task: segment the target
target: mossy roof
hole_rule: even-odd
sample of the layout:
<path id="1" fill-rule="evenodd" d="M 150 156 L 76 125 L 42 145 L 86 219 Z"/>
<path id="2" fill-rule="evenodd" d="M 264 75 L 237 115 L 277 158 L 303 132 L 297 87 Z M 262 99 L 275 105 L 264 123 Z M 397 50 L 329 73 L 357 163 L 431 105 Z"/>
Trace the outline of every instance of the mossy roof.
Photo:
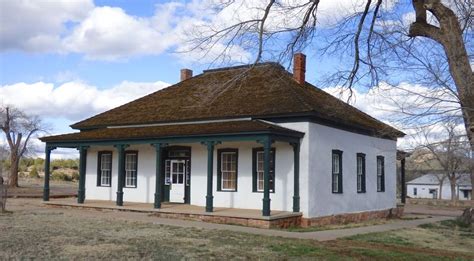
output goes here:
<path id="1" fill-rule="evenodd" d="M 265 63 L 251 66 L 232 67 L 205 71 L 201 74 L 118 107 L 71 125 L 72 128 L 83 130 L 101 128 L 109 126 L 118 126 L 210 120 L 248 117 L 256 119 L 268 119 L 278 116 L 284 116 L 293 117 L 300 114 L 310 115 L 322 121 L 365 131 L 374 135 L 389 137 L 401 137 L 403 133 L 308 83 L 302 85 L 297 83 L 290 74 L 280 65 L 276 63 Z"/>
<path id="2" fill-rule="evenodd" d="M 214 122 L 203 123 L 181 124 L 143 127 L 107 128 L 103 128 L 72 133 L 39 138 L 44 142 L 76 142 L 99 141 L 136 140 L 159 139 L 179 137 L 202 136 L 220 135 L 223 134 L 231 135 L 254 134 L 272 134 L 296 137 L 303 137 L 303 133 L 258 120 L 244 120 L 240 121 Z"/>

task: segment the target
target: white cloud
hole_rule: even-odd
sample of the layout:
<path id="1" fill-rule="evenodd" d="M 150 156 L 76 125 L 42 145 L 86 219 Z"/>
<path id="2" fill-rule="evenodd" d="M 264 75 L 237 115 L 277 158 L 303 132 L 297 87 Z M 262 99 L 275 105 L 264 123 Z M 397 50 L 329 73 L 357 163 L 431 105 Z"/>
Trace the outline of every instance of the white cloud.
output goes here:
<path id="1" fill-rule="evenodd" d="M 432 136 L 438 135 L 444 129 L 443 125 L 446 121 L 445 117 L 451 116 L 460 119 L 460 108 L 456 98 L 453 94 L 448 92 L 443 89 L 435 89 L 419 85 L 406 83 L 402 83 L 397 86 L 392 86 L 384 83 L 378 88 L 373 88 L 365 92 L 354 89 L 349 103 L 362 111 L 386 123 L 399 129 L 408 135 L 399 140 L 398 146 L 405 149 L 411 149 L 420 144 L 420 132 L 430 128 Z M 343 89 L 339 87 L 328 87 L 323 90 L 344 101 L 348 100 L 350 93 L 347 89 Z M 412 116 L 415 115 L 421 115 L 426 114 L 420 117 Z M 458 128 L 463 129 L 462 123 Z"/>
<path id="2" fill-rule="evenodd" d="M 17 0 L 13 1 L 0 1 L 0 50 L 17 49 L 33 52 L 54 51 L 61 51 L 60 38 L 62 34 L 67 32 L 66 24 L 71 23 L 78 22 L 85 18 L 88 13 L 94 6 L 91 0 L 76 0 L 72 1 L 68 0 L 42 1 L 28 0 Z"/>
<path id="3" fill-rule="evenodd" d="M 166 87 L 170 84 L 161 81 L 153 82 L 132 82 L 126 81 L 107 89 L 102 89 L 77 81 L 73 81 L 57 85 L 50 83 L 38 82 L 30 84 L 22 83 L 0 86 L 0 103 L 5 105 L 12 104 L 18 108 L 31 115 L 41 115 L 47 124 L 54 122 L 51 131 L 48 135 L 61 134 L 61 132 L 65 132 L 67 123 L 71 123 L 113 108 Z M 52 158 L 77 158 L 77 151 L 69 149 L 58 149 L 52 152 Z M 36 139 L 32 139 L 30 144 L 32 149 L 31 154 L 33 156 L 44 157 L 44 143 Z M 3 139 L 3 135 L 0 135 L 0 146 L 6 142 Z M 65 124 L 60 126 L 57 124 Z"/>
<path id="4" fill-rule="evenodd" d="M 173 41 L 159 27 L 154 28 L 151 19 L 135 17 L 126 14 L 121 8 L 103 7 L 98 7 L 89 13 L 88 17 L 79 24 L 68 37 L 63 40 L 65 50 L 73 52 L 86 54 L 86 57 L 91 59 L 112 60 L 116 60 L 120 58 L 125 58 L 136 55 L 159 54 L 172 45 Z"/>
<path id="5" fill-rule="evenodd" d="M 198 34 L 210 34 L 209 30 L 220 29 L 240 21 L 260 17 L 267 2 L 263 0 L 256 1 L 242 0 L 235 1 L 223 8 L 217 8 L 223 2 L 217 0 L 171 1 L 156 5 L 154 15 L 145 17 L 139 17 L 128 14 L 122 8 L 105 6 L 95 6 L 92 0 L 65 0 L 47 1 L 20 0 L 16 1 L 1 1 L 0 32 L 0 50 L 14 49 L 32 52 L 83 53 L 87 59 L 112 60 L 119 60 L 142 55 L 158 55 L 167 50 L 185 50 L 190 46 L 188 40 Z M 198 50 L 190 53 L 176 54 L 180 58 L 188 62 L 192 57 L 196 62 L 206 63 L 213 60 L 224 50 L 225 57 L 233 62 L 250 62 L 250 50 L 255 49 L 255 41 L 243 41 L 235 44 L 226 49 L 224 43 L 227 38 L 222 38 L 204 59 L 199 59 L 207 50 Z M 305 4 L 306 0 L 285 0 L 274 6 L 269 17 L 266 30 L 279 30 L 289 26 L 294 26 L 301 22 L 303 8 L 295 8 L 290 11 L 285 7 Z M 363 0 L 344 0 L 342 1 L 321 1 L 318 14 L 319 23 L 324 26 L 363 8 Z M 383 8 L 391 8 L 396 1 L 388 1 Z M 255 28 L 246 28 L 245 30 L 255 31 Z"/>
<path id="6" fill-rule="evenodd" d="M 131 82 L 125 81 L 108 89 L 102 89 L 80 82 L 75 81 L 64 83 L 58 86 L 52 83 L 37 82 L 32 84 L 22 83 L 0 86 L 0 103 L 7 104 L 13 104 L 20 109 L 30 114 L 39 115 L 48 118 L 63 118 L 72 121 L 76 121 L 118 106 L 127 102 L 169 86 L 169 84 L 160 81 L 149 83 Z"/>

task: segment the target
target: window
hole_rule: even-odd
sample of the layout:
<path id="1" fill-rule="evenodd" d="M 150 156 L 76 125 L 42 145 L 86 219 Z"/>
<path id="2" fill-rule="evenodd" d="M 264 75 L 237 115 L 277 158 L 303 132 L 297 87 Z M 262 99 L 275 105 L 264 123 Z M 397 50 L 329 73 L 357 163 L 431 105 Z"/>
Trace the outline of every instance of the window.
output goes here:
<path id="1" fill-rule="evenodd" d="M 417 196 L 417 188 L 415 188 L 417 187 L 413 188 L 413 195 L 416 196 Z"/>
<path id="2" fill-rule="evenodd" d="M 218 183 L 218 191 L 237 191 L 237 179 L 238 153 L 238 149 L 219 149 L 218 152 L 218 171 L 217 175 Z"/>
<path id="3" fill-rule="evenodd" d="M 98 153 L 98 163 L 97 182 L 97 186 L 101 186 L 110 187 L 111 185 L 111 181 L 112 159 L 112 152 L 104 151 Z"/>
<path id="4" fill-rule="evenodd" d="M 343 192 L 342 175 L 342 151 L 338 150 L 333 150 L 332 153 L 332 192 L 335 193 L 341 193 Z"/>
<path id="5" fill-rule="evenodd" d="M 379 192 L 383 192 L 385 191 L 385 187 L 384 168 L 384 157 L 382 156 L 377 156 L 377 191 Z"/>
<path id="6" fill-rule="evenodd" d="M 466 199 L 470 198 L 469 197 L 469 191 L 467 190 L 462 190 L 463 194 L 463 197 Z"/>
<path id="7" fill-rule="evenodd" d="M 362 193 L 366 192 L 366 176 L 365 171 L 366 173 L 365 158 L 365 154 L 361 153 L 357 153 L 357 191 L 358 193 Z"/>
<path id="8" fill-rule="evenodd" d="M 165 185 L 170 185 L 171 183 L 171 160 L 167 159 L 169 160 L 165 160 Z"/>
<path id="9" fill-rule="evenodd" d="M 125 155 L 125 187 L 137 187 L 137 152 L 126 152 Z"/>
<path id="10" fill-rule="evenodd" d="M 264 152 L 263 148 L 258 148 L 253 150 L 253 192 L 264 192 Z M 270 159 L 269 182 L 269 188 L 270 192 L 274 192 L 275 188 L 275 150 L 273 147 L 270 151 Z"/>

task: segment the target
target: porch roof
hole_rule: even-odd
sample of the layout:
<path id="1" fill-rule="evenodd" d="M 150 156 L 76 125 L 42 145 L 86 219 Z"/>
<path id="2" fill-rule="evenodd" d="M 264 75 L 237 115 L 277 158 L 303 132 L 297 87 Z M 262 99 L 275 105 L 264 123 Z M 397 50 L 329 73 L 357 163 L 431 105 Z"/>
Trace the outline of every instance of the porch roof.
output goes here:
<path id="1" fill-rule="evenodd" d="M 74 144 L 89 143 L 131 141 L 145 141 L 187 138 L 207 138 L 211 137 L 219 139 L 219 137 L 258 135 L 263 134 L 298 139 L 304 136 L 304 133 L 293 130 L 258 120 L 240 120 L 238 121 L 214 122 L 187 124 L 181 124 L 154 126 L 140 127 L 103 128 L 79 132 L 43 137 L 40 138 L 41 141 L 60 145 L 65 143 Z"/>

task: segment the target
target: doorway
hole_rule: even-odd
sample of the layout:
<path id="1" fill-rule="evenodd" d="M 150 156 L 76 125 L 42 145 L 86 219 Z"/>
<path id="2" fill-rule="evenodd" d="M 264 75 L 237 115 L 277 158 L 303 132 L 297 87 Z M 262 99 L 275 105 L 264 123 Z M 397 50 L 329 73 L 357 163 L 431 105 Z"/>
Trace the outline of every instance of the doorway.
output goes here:
<path id="1" fill-rule="evenodd" d="M 191 162 L 191 148 L 183 146 L 171 146 L 164 149 L 163 166 L 165 175 L 164 176 L 162 200 L 163 202 L 182 203 L 190 204 Z"/>
<path id="2" fill-rule="evenodd" d="M 185 201 L 185 160 L 170 160 L 170 194 L 169 201 L 176 203 L 184 203 Z"/>

